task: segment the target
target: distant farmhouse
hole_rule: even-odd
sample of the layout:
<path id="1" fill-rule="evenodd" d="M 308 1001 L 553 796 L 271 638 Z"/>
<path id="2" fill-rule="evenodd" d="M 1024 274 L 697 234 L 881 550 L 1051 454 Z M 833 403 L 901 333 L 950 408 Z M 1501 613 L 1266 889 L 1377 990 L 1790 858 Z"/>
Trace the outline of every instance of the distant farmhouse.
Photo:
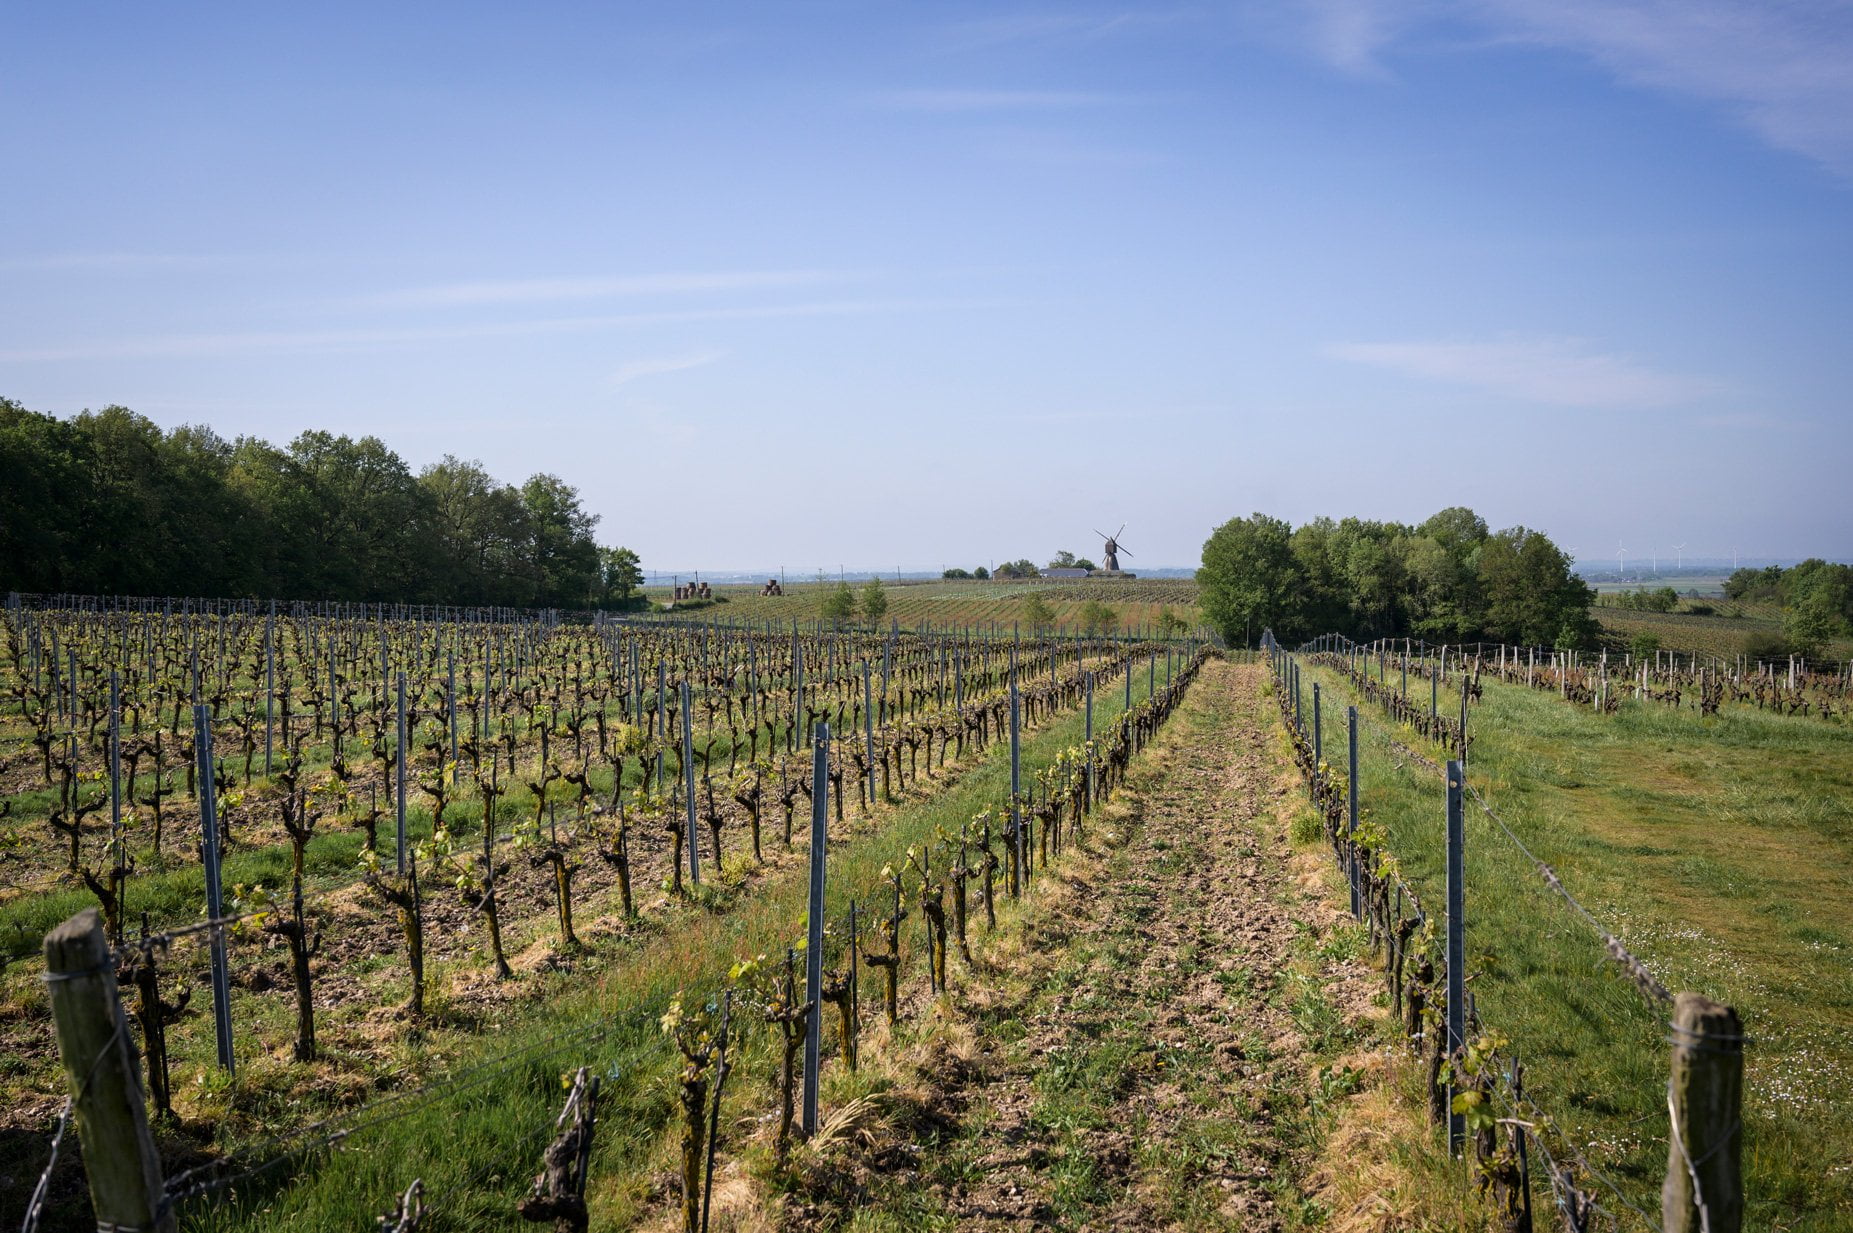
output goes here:
<path id="1" fill-rule="evenodd" d="M 1041 577 L 1049 579 L 1084 579 L 1090 576 L 1090 571 L 1082 568 L 1046 568 L 1041 573 Z"/>

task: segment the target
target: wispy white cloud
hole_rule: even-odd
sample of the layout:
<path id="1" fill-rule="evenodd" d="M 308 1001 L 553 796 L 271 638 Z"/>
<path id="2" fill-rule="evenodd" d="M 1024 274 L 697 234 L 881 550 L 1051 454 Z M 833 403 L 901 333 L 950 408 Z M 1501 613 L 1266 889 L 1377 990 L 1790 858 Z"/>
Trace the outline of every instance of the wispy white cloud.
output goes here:
<path id="1" fill-rule="evenodd" d="M 814 270 L 788 270 L 780 271 L 728 271 L 619 276 L 581 276 L 469 281 L 381 292 L 359 298 L 356 303 L 378 308 L 433 308 L 520 304 L 655 295 L 670 295 L 789 287 L 811 285 L 862 277 L 850 272 Z"/>
<path id="2" fill-rule="evenodd" d="M 969 307 L 970 301 L 893 299 L 829 301 L 772 305 L 611 314 L 428 327 L 253 331 L 152 336 L 0 350 L 0 363 L 27 363 L 130 358 L 180 358 L 219 354 L 332 351 L 350 351 L 454 341 L 593 332 L 654 325 L 823 316 L 854 316 L 893 312 Z"/>
<path id="3" fill-rule="evenodd" d="M 1332 66 L 1352 75 L 1375 77 L 1386 75 L 1378 54 L 1434 7 L 1428 0 L 1301 0 L 1306 25 L 1305 32 L 1316 54 Z"/>
<path id="4" fill-rule="evenodd" d="M 1812 158 L 1844 176 L 1853 177 L 1853 6 L 1838 0 L 1500 0 L 1300 0 L 1301 38 L 1324 61 L 1351 74 L 1382 75 L 1384 62 L 1398 46 L 1444 24 L 1453 36 L 1470 29 L 1483 39 L 1565 50 L 1590 58 L 1630 85 L 1681 95 L 1719 105 L 1771 145 Z"/>
<path id="5" fill-rule="evenodd" d="M 1844 175 L 1853 175 L 1853 7 L 1842 0 L 1812 3 L 1800 0 L 1556 0 L 1543 4 L 1512 0 L 1476 0 L 1486 18 L 1523 38 L 1584 53 L 1631 83 L 1723 103 L 1769 144 L 1818 160 Z"/>
<path id="6" fill-rule="evenodd" d="M 1652 409 L 1682 404 L 1718 392 L 1724 387 L 1711 380 L 1657 370 L 1628 357 L 1598 352 L 1583 340 L 1556 337 L 1508 336 L 1489 341 L 1342 343 L 1326 349 L 1335 358 L 1389 369 L 1409 376 L 1479 389 L 1493 394 L 1522 401 L 1579 408 Z"/>
<path id="7" fill-rule="evenodd" d="M 702 352 L 633 360 L 622 365 L 611 375 L 610 384 L 615 387 L 622 386 L 641 378 L 678 372 L 705 366 L 719 361 L 727 353 L 720 351 Z"/>
<path id="8" fill-rule="evenodd" d="M 898 109 L 934 112 L 965 112 L 1019 110 L 1063 110 L 1120 105 L 1140 101 L 1137 96 L 1102 92 L 1022 89 L 917 89 L 880 91 L 869 97 L 876 105 Z"/>

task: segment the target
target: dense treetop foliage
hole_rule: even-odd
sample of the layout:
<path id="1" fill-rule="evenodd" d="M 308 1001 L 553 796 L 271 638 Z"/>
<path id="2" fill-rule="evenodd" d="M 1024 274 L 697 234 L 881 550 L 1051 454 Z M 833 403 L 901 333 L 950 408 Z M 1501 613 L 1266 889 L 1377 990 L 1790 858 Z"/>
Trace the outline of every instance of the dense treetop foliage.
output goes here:
<path id="1" fill-rule="evenodd" d="M 536 474 L 519 487 L 496 481 L 479 463 L 448 457 L 416 474 L 378 439 L 305 431 L 283 449 L 251 436 L 228 441 L 206 427 L 184 426 L 165 432 L 146 418 L 118 405 L 62 420 L 0 398 L 0 588 L 25 591 L 149 595 L 202 595 L 581 608 L 630 606 L 643 579 L 634 552 L 599 547 L 593 534 L 598 518 L 582 509 L 577 492 L 554 475 Z"/>
<path id="2" fill-rule="evenodd" d="M 1680 598 L 1678 591 L 1669 585 L 1653 589 L 1641 587 L 1631 591 L 1624 591 L 1601 597 L 1600 602 L 1612 607 L 1626 610 L 1667 613 L 1677 609 Z"/>
<path id="3" fill-rule="evenodd" d="M 1773 602 L 1780 606 L 1783 634 L 1790 648 L 1805 654 L 1814 654 L 1830 640 L 1853 632 L 1853 566 L 1812 558 L 1787 569 L 1777 566 L 1758 569 L 1738 569 L 1725 582 L 1724 591 L 1733 600 Z"/>
<path id="4" fill-rule="evenodd" d="M 1267 627 L 1288 645 L 1323 632 L 1341 632 L 1358 639 L 1408 635 L 1436 642 L 1491 640 L 1572 647 L 1592 644 L 1598 630 L 1588 611 L 1592 590 L 1571 572 L 1570 559 L 1543 534 L 1520 526 L 1493 533 L 1471 509 L 1445 509 L 1418 526 L 1356 519 L 1316 519 L 1297 528 L 1261 513 L 1218 526 L 1205 544 L 1198 574 L 1203 614 L 1234 645 L 1248 645 Z"/>

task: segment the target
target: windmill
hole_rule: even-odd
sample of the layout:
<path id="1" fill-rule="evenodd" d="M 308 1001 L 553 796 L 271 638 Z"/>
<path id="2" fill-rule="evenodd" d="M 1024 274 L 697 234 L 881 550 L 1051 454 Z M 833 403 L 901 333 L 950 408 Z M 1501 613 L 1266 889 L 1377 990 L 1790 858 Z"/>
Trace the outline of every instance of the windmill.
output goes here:
<path id="1" fill-rule="evenodd" d="M 1101 536 L 1105 542 L 1103 556 L 1103 568 L 1105 572 L 1116 573 L 1120 571 L 1118 556 L 1121 546 L 1118 541 L 1118 536 L 1123 532 L 1125 523 L 1112 535 L 1106 535 L 1096 530 L 1096 534 Z M 1128 548 L 1126 552 L 1129 557 L 1133 555 Z"/>

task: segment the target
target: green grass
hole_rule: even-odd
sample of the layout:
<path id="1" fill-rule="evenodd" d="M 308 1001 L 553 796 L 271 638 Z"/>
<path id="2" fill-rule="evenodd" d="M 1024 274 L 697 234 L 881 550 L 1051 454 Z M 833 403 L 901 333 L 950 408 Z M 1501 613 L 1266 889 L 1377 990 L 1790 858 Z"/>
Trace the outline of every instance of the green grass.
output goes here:
<path id="1" fill-rule="evenodd" d="M 639 950 L 600 970 L 595 980 L 543 975 L 550 988 L 535 1008 L 513 1013 L 492 1036 L 459 1044 L 459 1066 L 542 1044 L 556 1033 L 602 1032 L 595 1044 L 543 1053 L 461 1096 L 437 1101 L 392 1124 L 349 1138 L 334 1157 L 309 1164 L 292 1184 L 244 1192 L 239 1201 L 216 1208 L 199 1203 L 183 1212 L 184 1228 L 346 1230 L 363 1224 L 417 1176 L 451 1228 L 506 1224 L 535 1169 L 560 1099 L 560 1074 L 576 1065 L 590 1065 L 606 1076 L 591 1189 L 601 1225 L 626 1226 L 648 1206 L 650 1179 L 672 1111 L 673 1058 L 657 1024 L 673 993 L 684 987 L 704 994 L 718 988 L 735 957 L 783 948 L 798 938 L 806 888 L 798 870 L 740 898 L 725 915 L 679 910 Z M 1008 795 L 1008 744 L 997 744 L 956 785 L 927 801 L 899 810 L 879 833 L 860 836 L 832 851 L 831 916 L 846 910 L 850 894 L 870 891 L 883 864 L 898 863 L 906 850 Z M 1025 763 L 1040 766 L 1080 737 L 1083 718 L 1070 713 L 1025 739 Z M 1097 725 L 1119 713 L 1119 694 L 1096 698 Z M 229 1098 L 242 1101 L 261 1078 L 244 1078 Z M 425 1081 L 410 1058 L 406 1082 Z M 1135 701 L 1144 696 L 1143 680 L 1135 680 Z M 749 1054 L 742 1066 L 764 1065 Z"/>
<path id="2" fill-rule="evenodd" d="M 1630 701 L 1608 718 L 1540 692 L 1490 683 L 1470 722 L 1477 739 L 1467 777 L 1569 889 L 1672 988 L 1697 990 L 1737 1007 L 1752 1037 L 1745 1111 L 1746 1227 L 1825 1231 L 1847 1227 L 1853 1205 L 1853 969 L 1853 738 L 1846 729 L 1804 718 L 1785 719 L 1735 707 L 1713 719 Z M 1637 1203 L 1653 1212 L 1665 1163 L 1665 1028 L 1602 953 L 1598 937 L 1563 905 L 1470 800 L 1467 816 L 1467 946 L 1477 1007 L 1485 1023 L 1507 1035 L 1527 1067 L 1531 1092 Z M 1398 769 L 1385 743 L 1367 727 L 1360 739 L 1360 806 L 1388 829 L 1391 847 L 1439 925 L 1443 886 L 1444 793 L 1438 778 L 1416 765 Z M 1310 669 L 1336 705 L 1348 692 L 1333 673 Z"/>

